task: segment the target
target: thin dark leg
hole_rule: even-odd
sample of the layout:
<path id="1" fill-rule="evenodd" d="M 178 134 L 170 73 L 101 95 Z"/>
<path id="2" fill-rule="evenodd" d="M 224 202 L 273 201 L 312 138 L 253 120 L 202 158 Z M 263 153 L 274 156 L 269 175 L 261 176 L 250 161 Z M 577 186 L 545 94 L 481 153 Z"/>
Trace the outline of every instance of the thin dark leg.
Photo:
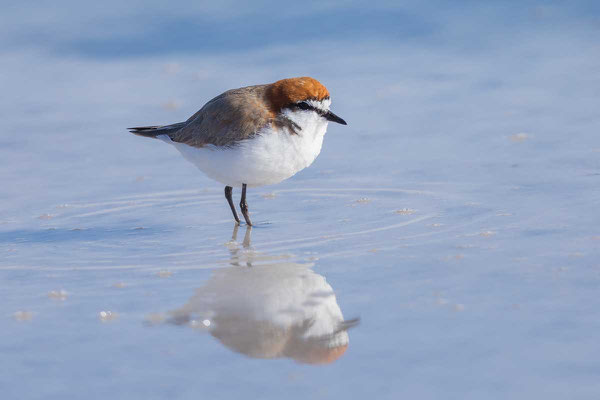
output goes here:
<path id="1" fill-rule="evenodd" d="M 227 200 L 233 214 L 234 218 L 238 224 L 240 223 L 240 219 L 239 218 L 233 202 L 232 195 L 232 187 L 228 186 L 226 186 L 224 192 L 225 190 L 225 196 Z"/>
<path id="2" fill-rule="evenodd" d="M 246 191 L 247 185 L 243 183 L 242 187 L 242 191 L 240 205 L 241 210 L 247 224 L 247 225 L 252 226 L 252 223 L 249 216 L 248 210 L 248 206 L 246 200 Z"/>

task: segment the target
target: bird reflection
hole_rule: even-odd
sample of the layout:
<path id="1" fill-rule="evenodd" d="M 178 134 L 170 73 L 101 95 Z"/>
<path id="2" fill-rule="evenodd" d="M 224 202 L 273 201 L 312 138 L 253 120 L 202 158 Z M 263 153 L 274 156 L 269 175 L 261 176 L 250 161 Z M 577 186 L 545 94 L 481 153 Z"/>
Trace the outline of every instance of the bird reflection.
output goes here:
<path id="1" fill-rule="evenodd" d="M 348 347 L 349 339 L 347 330 L 358 323 L 358 319 L 345 321 L 332 288 L 323 277 L 309 268 L 313 265 L 287 262 L 281 257 L 271 257 L 254 252 L 251 247 L 251 227 L 247 227 L 241 249 L 237 241 L 238 226 L 236 225 L 229 246 L 231 267 L 216 270 L 211 277 L 184 306 L 169 313 L 167 321 L 180 325 L 185 325 L 208 332 L 231 350 L 251 357 L 267 359 L 286 357 L 302 363 L 317 364 L 330 363 L 342 356 Z"/>

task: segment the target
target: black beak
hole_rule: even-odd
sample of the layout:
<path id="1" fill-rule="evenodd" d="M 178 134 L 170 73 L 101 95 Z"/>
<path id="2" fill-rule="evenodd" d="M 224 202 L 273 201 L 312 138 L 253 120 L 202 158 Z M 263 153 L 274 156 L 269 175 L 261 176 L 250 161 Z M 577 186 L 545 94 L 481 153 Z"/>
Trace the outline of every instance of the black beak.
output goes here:
<path id="1" fill-rule="evenodd" d="M 329 121 L 338 123 L 343 125 L 347 125 L 347 123 L 341 118 L 336 115 L 330 111 L 328 111 L 322 116 L 325 118 Z"/>

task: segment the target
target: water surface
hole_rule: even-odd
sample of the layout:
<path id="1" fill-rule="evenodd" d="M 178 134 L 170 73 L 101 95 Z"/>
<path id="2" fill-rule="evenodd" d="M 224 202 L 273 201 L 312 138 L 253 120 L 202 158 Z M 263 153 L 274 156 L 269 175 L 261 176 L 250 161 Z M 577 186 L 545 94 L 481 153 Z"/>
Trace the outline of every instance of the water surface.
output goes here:
<path id="1" fill-rule="evenodd" d="M 598 75 L 597 6 L 581 2 L 569 7 L 528 1 L 517 9 L 491 1 L 485 8 L 466 1 L 460 10 L 443 5 L 377 5 L 365 15 L 354 7 L 306 6 L 287 10 L 273 22 L 272 31 L 289 32 L 291 21 L 301 22 L 303 34 L 273 39 L 266 27 L 250 38 L 254 19 L 270 4 L 228 9 L 207 5 L 165 10 L 159 5 L 114 5 L 89 13 L 73 7 L 8 7 L 2 25 L 2 77 L 0 148 L 0 294 L 1 387 L 5 398 L 282 398 L 558 398 L 596 399 L 600 391 L 598 284 L 600 279 Z M 279 185 L 249 190 L 248 200 L 255 228 L 235 227 L 220 186 L 202 175 L 166 144 L 129 135 L 126 126 L 183 121 L 205 102 L 228 88 L 310 74 L 324 83 L 332 93 L 333 111 L 348 121 L 348 127 L 330 125 L 321 155 L 311 167 Z M 200 46 L 188 38 L 214 31 L 220 40 Z M 322 36 L 304 23 L 335 21 Z M 242 27 L 221 29 L 222 21 Z"/>

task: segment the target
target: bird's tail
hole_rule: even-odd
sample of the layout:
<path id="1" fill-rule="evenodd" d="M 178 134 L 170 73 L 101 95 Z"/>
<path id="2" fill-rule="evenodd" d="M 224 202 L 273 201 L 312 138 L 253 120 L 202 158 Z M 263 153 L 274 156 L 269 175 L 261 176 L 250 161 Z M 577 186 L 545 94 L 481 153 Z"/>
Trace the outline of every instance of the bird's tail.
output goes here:
<path id="1" fill-rule="evenodd" d="M 149 126 L 128 128 L 129 132 L 139 136 L 155 138 L 160 135 L 173 133 L 181 128 L 187 123 L 183 122 L 173 124 L 164 126 Z"/>

